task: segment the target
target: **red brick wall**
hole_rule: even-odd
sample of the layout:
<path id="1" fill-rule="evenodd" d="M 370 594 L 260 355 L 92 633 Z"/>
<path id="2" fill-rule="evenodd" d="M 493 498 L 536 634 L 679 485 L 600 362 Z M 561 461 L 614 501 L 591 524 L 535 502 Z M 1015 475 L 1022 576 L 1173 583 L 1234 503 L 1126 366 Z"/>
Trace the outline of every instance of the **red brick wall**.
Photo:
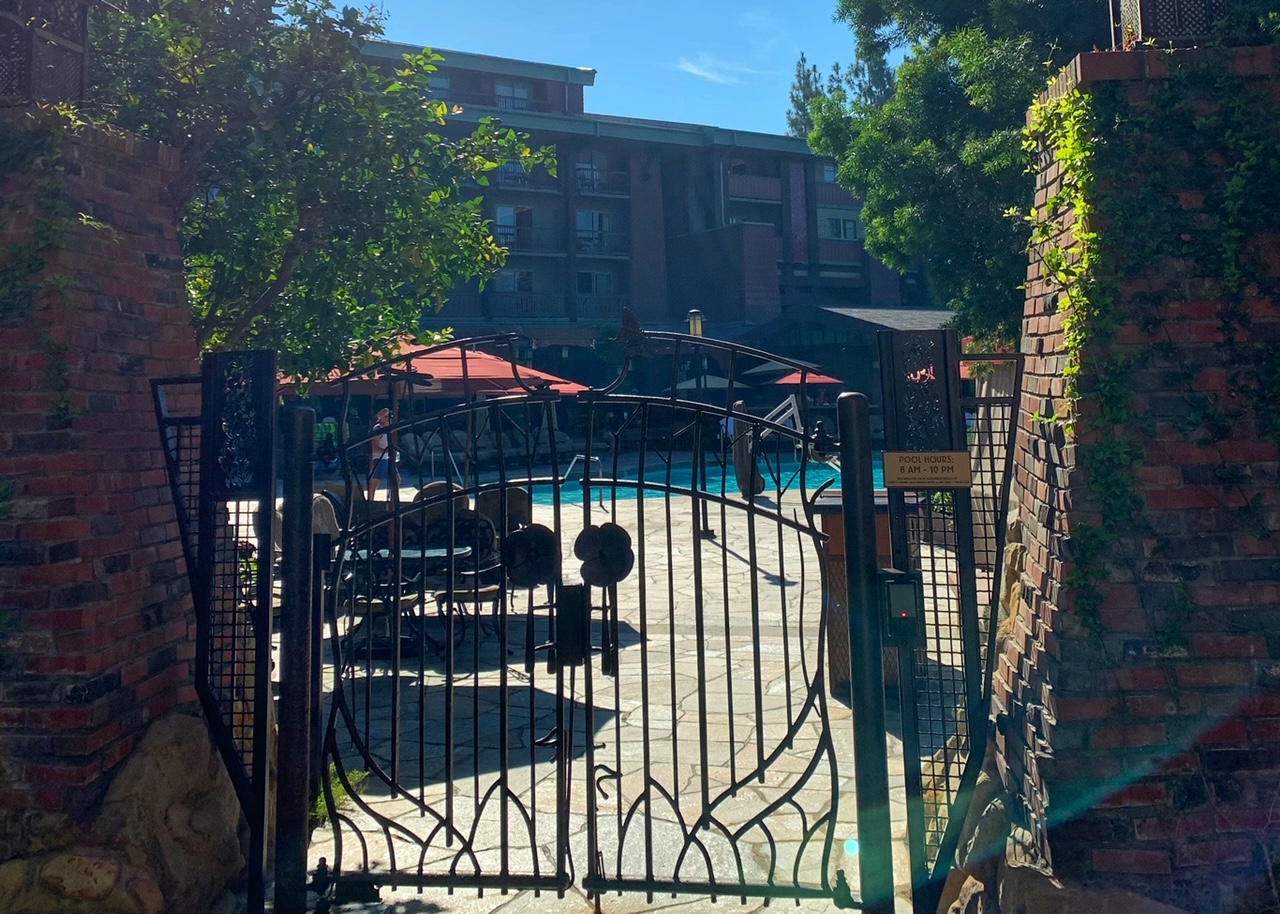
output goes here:
<path id="1" fill-rule="evenodd" d="M 8 637 L 0 647 L 0 761 L 9 776 L 0 778 L 0 827 L 18 812 L 81 813 L 93 804 L 114 768 L 128 755 L 148 721 L 193 700 L 190 666 L 194 651 L 190 599 L 150 396 L 149 378 L 193 372 L 197 349 L 186 300 L 174 213 L 163 192 L 178 162 L 176 150 L 128 137 L 89 132 L 64 147 L 62 180 L 73 209 L 108 225 L 114 234 L 75 225 L 61 248 L 47 253 L 45 275 L 70 279 L 65 295 L 47 294 L 30 320 L 0 330 L 0 479 L 12 485 L 12 499 L 0 521 L 0 603 L 11 616 Z M 30 231 L 30 219 L 12 214 L 32 199 L 31 178 L 12 177 L 0 187 L 0 252 Z M 59 420 L 48 377 L 50 346 L 65 347 L 68 402 L 75 417 Z M 0 828 L 0 861 L 22 851 L 23 837 Z"/>
<path id="2" fill-rule="evenodd" d="M 1079 385 L 1086 392 L 1096 378 L 1090 367 L 1108 356 L 1134 357 L 1129 406 L 1151 426 L 1134 437 L 1141 453 L 1135 481 L 1152 534 L 1146 540 L 1131 533 L 1105 556 L 1108 578 L 1100 584 L 1102 638 L 1084 629 L 1068 580 L 1074 556 L 1071 534 L 1082 524 L 1097 525 L 1102 511 L 1082 466 L 1103 432 L 1072 432 L 1036 416 L 1064 415 L 1064 313 L 1055 308 L 1060 291 L 1034 256 L 1029 269 L 1022 347 L 1029 360 L 1018 432 L 1013 512 L 1027 557 L 995 680 L 998 761 L 1007 786 L 1023 808 L 1015 818 L 1030 826 L 1034 844 L 1061 875 L 1125 884 L 1190 911 L 1229 910 L 1235 892 L 1265 883 L 1259 864 L 1262 845 L 1280 845 L 1280 817 L 1272 801 L 1280 783 L 1280 560 L 1275 543 L 1244 527 L 1238 498 L 1256 498 L 1272 530 L 1280 530 L 1280 452 L 1246 423 L 1216 449 L 1194 444 L 1167 403 L 1170 366 L 1151 356 L 1156 331 L 1138 320 L 1140 293 L 1165 275 L 1116 276 L 1123 293 L 1113 342 L 1085 348 Z M 1222 325 L 1212 277 L 1202 277 L 1203 298 L 1172 303 L 1164 325 L 1184 361 L 1209 366 L 1221 364 Z M 1059 81 L 1056 92 L 1124 79 L 1130 105 L 1146 105 L 1145 80 L 1160 78 L 1163 51 L 1082 55 Z M 1280 304 L 1265 292 L 1246 298 L 1251 340 L 1280 342 Z M 1186 648 L 1171 651 L 1159 645 L 1156 628 L 1168 619 L 1183 589 L 1195 607 L 1185 624 Z M 1231 493 L 1215 475 L 1223 457 L 1249 475 L 1241 494 Z M 1050 163 L 1039 173 L 1038 207 L 1062 187 L 1059 167 Z M 1196 378 L 1199 391 L 1226 393 L 1226 372 L 1206 369 Z M 1264 48 L 1266 82 L 1253 88 L 1274 92 L 1280 59 Z M 1169 187 L 1191 206 L 1207 188 Z M 1098 193 L 1126 193 L 1127 186 L 1104 186 Z M 1280 259 L 1272 258 L 1273 279 L 1280 280 Z M 1080 416 L 1093 415 L 1086 399 Z"/>

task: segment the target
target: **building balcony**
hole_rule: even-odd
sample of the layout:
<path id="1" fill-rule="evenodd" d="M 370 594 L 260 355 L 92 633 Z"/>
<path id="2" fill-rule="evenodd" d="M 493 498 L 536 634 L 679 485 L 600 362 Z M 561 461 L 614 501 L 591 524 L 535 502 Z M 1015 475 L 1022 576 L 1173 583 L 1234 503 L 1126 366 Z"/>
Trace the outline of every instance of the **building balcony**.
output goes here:
<path id="1" fill-rule="evenodd" d="M 734 199 L 760 201 L 780 203 L 782 198 L 781 180 L 776 177 L 735 174 L 728 174 L 726 191 L 729 198 Z"/>
<path id="2" fill-rule="evenodd" d="M 486 306 L 486 315 L 491 318 L 562 318 L 566 316 L 563 296 L 541 293 L 505 292 L 487 292 L 485 296 Z"/>
<path id="3" fill-rule="evenodd" d="M 559 108 L 547 101 L 527 98 L 515 98 L 507 96 L 497 96 L 492 93 L 477 92 L 448 89 L 450 90 L 433 92 L 433 97 L 454 104 L 465 106 L 471 105 L 494 108 L 504 111 L 523 111 L 550 112 L 563 111 L 563 105 Z"/>
<path id="4" fill-rule="evenodd" d="M 560 230 L 552 228 L 537 228 L 526 226 L 493 225 L 494 237 L 498 244 L 515 253 L 554 254 L 565 254 L 563 234 Z"/>
<path id="5" fill-rule="evenodd" d="M 617 257 L 630 257 L 630 242 L 629 235 L 624 232 L 578 230 L 576 237 L 576 249 L 578 254 L 588 256 Z"/>
<path id="6" fill-rule="evenodd" d="M 480 318 L 483 313 L 480 292 L 464 289 L 450 292 L 446 301 L 438 312 L 431 308 L 427 309 L 426 317 L 453 318 Z"/>
<path id="7" fill-rule="evenodd" d="M 579 194 L 588 195 L 619 196 L 628 196 L 630 192 L 630 177 L 627 172 L 613 171 L 603 171 L 592 169 L 583 169 L 575 172 L 576 187 Z"/>
<path id="8" fill-rule="evenodd" d="M 576 298 L 576 317 L 580 320 L 595 320 L 620 321 L 623 309 L 629 306 L 629 297 L 622 295 L 586 295 L 578 294 Z"/>
<path id="9" fill-rule="evenodd" d="M 492 182 L 501 188 L 511 190 L 521 190 L 559 192 L 560 184 L 559 179 L 541 170 L 526 174 L 523 169 L 512 169 L 500 168 Z"/>
<path id="10" fill-rule="evenodd" d="M 860 241 L 825 238 L 821 238 L 819 242 L 819 261 L 825 263 L 862 263 L 866 257 L 864 247 Z"/>
<path id="11" fill-rule="evenodd" d="M 851 206 L 856 204 L 856 200 L 850 192 L 838 184 L 827 182 L 818 182 L 816 186 L 816 199 L 819 204 L 824 204 L 842 206 Z"/>

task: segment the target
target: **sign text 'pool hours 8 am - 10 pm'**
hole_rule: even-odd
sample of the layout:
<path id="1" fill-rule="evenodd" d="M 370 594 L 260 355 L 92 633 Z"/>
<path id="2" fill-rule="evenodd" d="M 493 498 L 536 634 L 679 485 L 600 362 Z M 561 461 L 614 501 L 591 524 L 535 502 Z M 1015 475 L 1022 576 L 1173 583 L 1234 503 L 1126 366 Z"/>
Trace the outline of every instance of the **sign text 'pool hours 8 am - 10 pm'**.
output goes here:
<path id="1" fill-rule="evenodd" d="M 883 456 L 885 488 L 928 489 L 951 488 L 970 488 L 972 484 L 970 454 L 966 451 L 916 452 L 894 452 L 886 451 Z"/>

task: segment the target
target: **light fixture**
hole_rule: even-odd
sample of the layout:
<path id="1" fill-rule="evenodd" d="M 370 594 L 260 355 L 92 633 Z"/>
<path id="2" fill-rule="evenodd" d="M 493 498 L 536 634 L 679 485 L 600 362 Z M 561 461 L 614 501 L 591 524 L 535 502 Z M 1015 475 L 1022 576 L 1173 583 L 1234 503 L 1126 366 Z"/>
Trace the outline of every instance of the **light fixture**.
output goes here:
<path id="1" fill-rule="evenodd" d="M 688 312 L 687 317 L 690 336 L 699 337 L 703 336 L 704 315 L 700 310 L 695 309 Z"/>

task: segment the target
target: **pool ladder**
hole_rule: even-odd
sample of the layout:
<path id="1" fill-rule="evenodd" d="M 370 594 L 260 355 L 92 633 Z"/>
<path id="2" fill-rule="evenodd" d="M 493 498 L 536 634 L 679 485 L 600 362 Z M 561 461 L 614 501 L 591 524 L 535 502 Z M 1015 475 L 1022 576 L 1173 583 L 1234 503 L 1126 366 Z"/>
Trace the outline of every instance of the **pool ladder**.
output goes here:
<path id="1" fill-rule="evenodd" d="M 571 480 L 574 469 L 581 464 L 583 469 L 580 479 L 588 478 L 588 465 L 593 469 L 599 469 L 601 474 L 590 478 L 603 478 L 603 463 L 600 457 L 594 456 L 588 458 L 582 454 L 577 454 L 573 458 L 561 479 L 560 486 L 562 487 Z M 605 507 L 603 499 L 603 488 L 597 488 L 598 503 L 601 508 Z"/>

